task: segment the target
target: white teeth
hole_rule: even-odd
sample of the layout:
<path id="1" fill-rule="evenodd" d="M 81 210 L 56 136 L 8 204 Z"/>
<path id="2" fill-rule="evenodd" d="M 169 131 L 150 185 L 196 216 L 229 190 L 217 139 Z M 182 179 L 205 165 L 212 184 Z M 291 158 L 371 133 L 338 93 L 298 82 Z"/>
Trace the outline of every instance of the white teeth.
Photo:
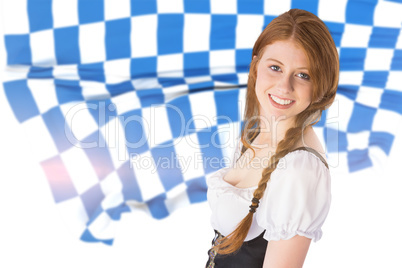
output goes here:
<path id="1" fill-rule="evenodd" d="M 286 100 L 280 99 L 272 95 L 270 95 L 273 100 L 277 103 L 282 105 L 286 105 L 291 103 L 292 101 L 290 100 Z"/>

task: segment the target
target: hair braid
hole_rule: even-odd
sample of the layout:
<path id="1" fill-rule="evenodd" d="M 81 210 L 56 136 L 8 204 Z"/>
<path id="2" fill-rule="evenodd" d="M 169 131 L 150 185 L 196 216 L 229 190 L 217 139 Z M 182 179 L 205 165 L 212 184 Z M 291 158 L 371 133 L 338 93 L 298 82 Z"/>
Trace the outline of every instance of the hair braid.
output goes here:
<path id="1" fill-rule="evenodd" d="M 259 181 L 257 189 L 254 191 L 253 196 L 256 200 L 260 200 L 263 196 L 272 173 L 276 168 L 278 164 L 280 159 L 284 157 L 296 144 L 299 139 L 302 132 L 302 126 L 298 126 L 293 128 L 288 129 L 285 135 L 285 137 L 278 145 L 274 155 L 269 159 L 268 165 L 263 171 L 261 180 Z M 252 223 L 253 216 L 254 212 L 249 212 L 245 218 L 240 222 L 235 230 L 227 236 L 221 239 L 221 241 L 214 247 L 216 251 L 220 254 L 229 254 L 234 252 L 238 250 L 241 246 L 243 242 L 247 235 Z M 258 206 L 258 202 L 252 202 L 251 206 Z"/>

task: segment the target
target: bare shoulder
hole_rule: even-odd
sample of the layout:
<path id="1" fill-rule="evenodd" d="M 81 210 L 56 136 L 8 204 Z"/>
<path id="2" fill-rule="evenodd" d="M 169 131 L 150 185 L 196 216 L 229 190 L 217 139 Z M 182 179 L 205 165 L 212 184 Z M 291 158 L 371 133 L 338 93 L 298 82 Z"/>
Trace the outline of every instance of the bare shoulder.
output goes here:
<path id="1" fill-rule="evenodd" d="M 302 136 L 296 147 L 308 147 L 315 150 L 316 151 L 325 159 L 326 159 L 325 151 L 323 145 L 322 145 L 320 140 L 314 130 L 311 126 L 307 127 L 306 128 Z"/>

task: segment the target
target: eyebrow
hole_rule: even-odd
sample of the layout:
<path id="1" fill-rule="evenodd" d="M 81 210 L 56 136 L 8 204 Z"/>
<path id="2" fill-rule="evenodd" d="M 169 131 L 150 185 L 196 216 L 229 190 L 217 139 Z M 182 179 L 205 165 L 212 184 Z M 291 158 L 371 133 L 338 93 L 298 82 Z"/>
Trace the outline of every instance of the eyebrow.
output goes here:
<path id="1" fill-rule="evenodd" d="M 273 61 L 277 62 L 282 65 L 284 65 L 282 62 L 276 59 L 272 58 L 267 58 L 266 61 L 270 60 Z M 306 67 L 299 67 L 297 68 L 295 69 L 303 69 L 310 70 Z"/>

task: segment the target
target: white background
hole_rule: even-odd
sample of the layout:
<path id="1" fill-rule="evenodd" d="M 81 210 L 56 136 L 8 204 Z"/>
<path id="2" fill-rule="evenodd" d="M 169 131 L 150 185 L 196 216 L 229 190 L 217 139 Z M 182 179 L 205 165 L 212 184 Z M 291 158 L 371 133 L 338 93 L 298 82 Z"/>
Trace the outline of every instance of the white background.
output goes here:
<path id="1" fill-rule="evenodd" d="M 0 267 L 98 267 L 203 267 L 207 259 L 207 254 L 213 235 L 209 222 L 210 211 L 206 202 L 180 209 L 164 220 L 155 220 L 140 212 L 123 214 L 113 246 L 108 246 L 99 243 L 93 244 L 81 242 L 78 237 L 72 236 L 58 212 L 42 169 L 32 158 L 29 144 L 26 140 L 27 133 L 23 133 L 8 104 L 1 83 L 0 88 L 0 255 Z M 382 168 L 372 168 L 350 175 L 332 168 L 332 207 L 323 228 L 323 238 L 317 243 L 312 243 L 304 265 L 307 268 L 338 268 L 373 267 L 402 268 L 402 234 L 402 179 L 400 173 L 402 154 L 402 127 L 389 122 L 390 127 L 399 128 L 389 159 Z M 3 70 L 5 64 L 4 40 L 0 41 L 0 65 Z"/>

